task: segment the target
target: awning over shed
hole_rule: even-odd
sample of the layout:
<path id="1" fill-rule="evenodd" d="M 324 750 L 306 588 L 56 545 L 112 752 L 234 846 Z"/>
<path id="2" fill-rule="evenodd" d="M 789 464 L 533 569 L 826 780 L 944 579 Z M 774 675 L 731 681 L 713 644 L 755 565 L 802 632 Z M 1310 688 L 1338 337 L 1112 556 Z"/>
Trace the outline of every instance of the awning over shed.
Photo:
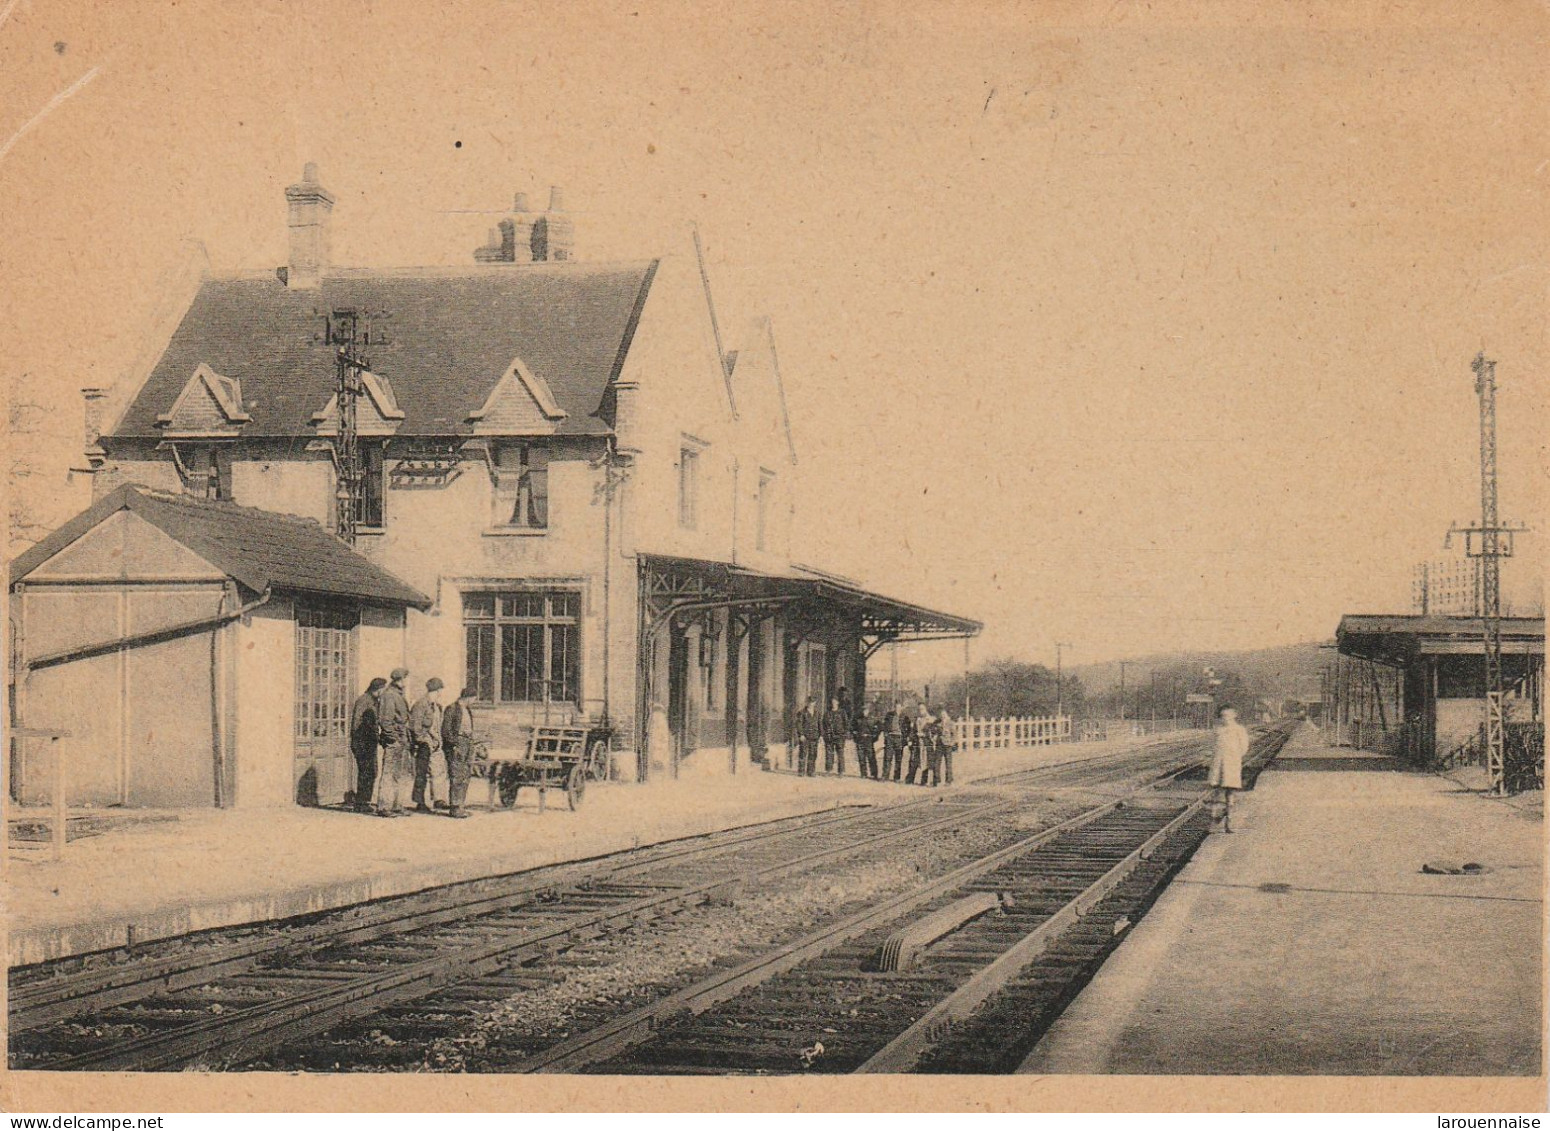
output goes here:
<path id="1" fill-rule="evenodd" d="M 314 521 L 252 508 L 155 491 L 132 484 L 119 487 L 13 561 L 9 582 L 13 587 L 117 513 L 125 510 L 154 526 L 247 589 L 259 594 L 271 590 L 351 599 L 367 604 L 427 609 L 432 600 L 343 543 Z"/>
<path id="2" fill-rule="evenodd" d="M 1403 668 L 1424 656 L 1480 655 L 1484 652 L 1484 623 L 1481 618 L 1426 615 L 1347 615 L 1341 619 L 1336 636 L 1339 654 Z M 1544 655 L 1545 622 L 1543 617 L 1504 617 L 1500 623 L 1503 655 Z"/>

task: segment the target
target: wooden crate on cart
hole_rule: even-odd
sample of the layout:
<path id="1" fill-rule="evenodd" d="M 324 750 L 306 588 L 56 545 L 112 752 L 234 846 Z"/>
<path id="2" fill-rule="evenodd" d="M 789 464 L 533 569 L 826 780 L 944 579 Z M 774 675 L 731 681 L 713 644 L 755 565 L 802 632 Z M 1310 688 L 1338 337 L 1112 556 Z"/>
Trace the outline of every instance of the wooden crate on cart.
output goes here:
<path id="1" fill-rule="evenodd" d="M 564 790 L 570 810 L 579 809 L 588 779 L 606 774 L 606 742 L 597 741 L 590 725 L 539 725 L 533 727 L 524 752 L 518 757 L 500 757 L 484 745 L 476 762 L 476 771 L 486 778 L 488 789 L 488 807 L 494 810 L 498 794 L 501 806 L 508 808 L 515 806 L 521 787 L 538 789 L 540 813 L 545 810 L 548 790 Z"/>

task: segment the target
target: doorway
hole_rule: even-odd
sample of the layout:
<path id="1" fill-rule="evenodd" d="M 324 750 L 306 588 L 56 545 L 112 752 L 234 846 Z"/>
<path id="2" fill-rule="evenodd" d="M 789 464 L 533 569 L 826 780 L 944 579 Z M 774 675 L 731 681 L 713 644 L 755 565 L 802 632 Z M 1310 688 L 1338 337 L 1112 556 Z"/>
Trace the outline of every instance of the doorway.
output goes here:
<path id="1" fill-rule="evenodd" d="M 294 756 L 295 802 L 305 806 L 340 805 L 354 788 L 355 765 L 349 747 L 350 714 L 356 685 L 356 636 L 360 613 L 354 608 L 326 605 L 297 605 L 296 616 Z"/>

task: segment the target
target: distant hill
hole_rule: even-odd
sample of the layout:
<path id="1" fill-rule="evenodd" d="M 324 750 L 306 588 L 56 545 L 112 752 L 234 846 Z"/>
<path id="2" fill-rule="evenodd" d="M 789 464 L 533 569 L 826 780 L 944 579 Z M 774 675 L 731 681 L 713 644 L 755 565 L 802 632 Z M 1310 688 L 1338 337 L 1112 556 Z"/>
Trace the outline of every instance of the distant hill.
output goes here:
<path id="1" fill-rule="evenodd" d="M 1199 668 L 1214 667 L 1219 673 L 1234 671 L 1240 674 L 1244 682 L 1281 698 L 1317 697 L 1320 692 L 1320 670 L 1333 657 L 1331 652 L 1323 650 L 1317 641 L 1254 650 L 1177 653 L 1165 653 L 1125 660 L 1125 677 L 1128 688 L 1147 683 L 1152 669 L 1161 670 L 1185 663 Z M 1115 662 L 1075 665 L 1068 670 L 1079 677 L 1090 694 L 1100 694 L 1119 685 L 1121 664 Z"/>

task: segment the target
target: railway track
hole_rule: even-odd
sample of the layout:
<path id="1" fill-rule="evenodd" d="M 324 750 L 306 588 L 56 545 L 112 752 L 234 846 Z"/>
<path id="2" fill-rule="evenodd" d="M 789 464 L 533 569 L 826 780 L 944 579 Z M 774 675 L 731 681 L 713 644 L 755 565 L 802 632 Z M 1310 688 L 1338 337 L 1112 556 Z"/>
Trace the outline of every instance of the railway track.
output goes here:
<path id="1" fill-rule="evenodd" d="M 511 994 L 554 980 L 558 954 L 601 935 L 661 923 L 736 886 L 754 885 L 889 846 L 1003 820 L 1027 800 L 1022 790 L 1098 789 L 1179 774 L 1199 762 L 1199 736 L 1181 743 L 1159 744 L 1098 765 L 1077 763 L 1005 775 L 1001 779 L 883 809 L 835 812 L 674 843 L 533 873 L 462 885 L 295 921 L 176 942 L 140 955 L 98 956 L 96 961 L 13 972 L 10 1060 L 13 1068 L 136 1070 L 234 1066 L 478 980 Z"/>

